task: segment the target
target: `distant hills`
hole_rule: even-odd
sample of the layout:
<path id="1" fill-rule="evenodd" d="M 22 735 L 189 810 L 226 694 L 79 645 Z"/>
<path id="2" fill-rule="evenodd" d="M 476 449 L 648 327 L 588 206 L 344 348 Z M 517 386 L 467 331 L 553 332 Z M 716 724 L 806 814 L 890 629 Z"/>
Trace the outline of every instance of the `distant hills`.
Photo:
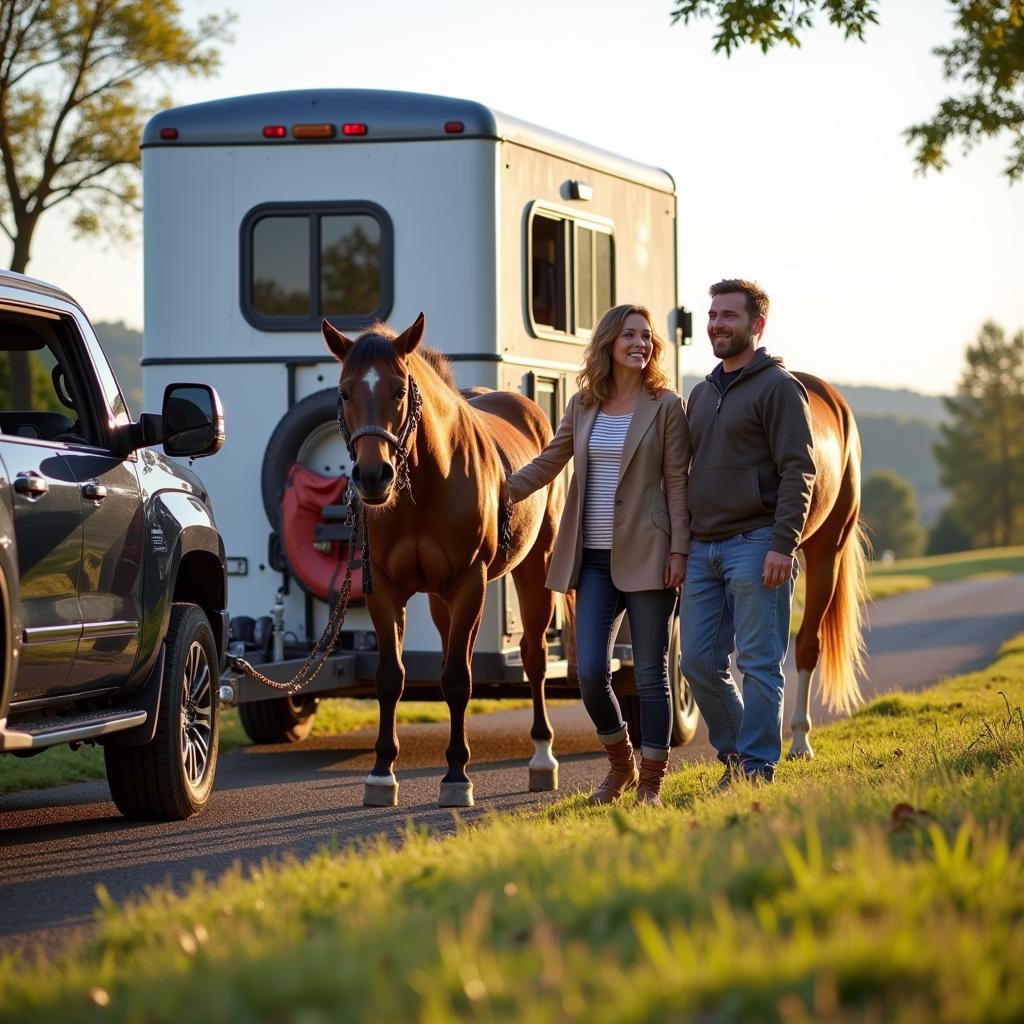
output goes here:
<path id="1" fill-rule="evenodd" d="M 850 404 L 858 423 L 862 439 L 864 476 L 878 469 L 889 469 L 911 482 L 916 489 L 922 516 L 926 524 L 934 520 L 948 500 L 948 494 L 939 486 L 938 467 L 931 448 L 939 436 L 938 427 L 946 417 L 941 397 L 922 394 L 908 389 L 895 389 L 873 386 L 836 384 L 838 389 Z M 98 322 L 94 327 L 121 383 L 134 416 L 142 411 L 141 359 L 142 333 L 129 328 L 122 322 Z"/>

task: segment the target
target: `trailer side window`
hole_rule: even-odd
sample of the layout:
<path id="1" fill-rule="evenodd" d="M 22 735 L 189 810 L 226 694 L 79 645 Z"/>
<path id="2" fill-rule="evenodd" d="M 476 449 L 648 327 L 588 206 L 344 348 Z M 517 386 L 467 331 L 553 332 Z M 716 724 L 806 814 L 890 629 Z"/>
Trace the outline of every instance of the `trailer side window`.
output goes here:
<path id="1" fill-rule="evenodd" d="M 322 317 L 342 328 L 359 328 L 390 314 L 393 276 L 392 224 L 385 211 L 374 203 L 361 203 L 265 204 L 250 211 L 242 225 L 242 308 L 248 322 L 263 330 L 307 330 L 319 328 Z"/>
<path id="2" fill-rule="evenodd" d="M 601 314 L 614 302 L 614 270 L 612 229 L 610 223 L 580 218 L 574 212 L 533 204 L 528 219 L 528 259 L 527 282 L 530 326 L 538 337 L 588 339 Z"/>

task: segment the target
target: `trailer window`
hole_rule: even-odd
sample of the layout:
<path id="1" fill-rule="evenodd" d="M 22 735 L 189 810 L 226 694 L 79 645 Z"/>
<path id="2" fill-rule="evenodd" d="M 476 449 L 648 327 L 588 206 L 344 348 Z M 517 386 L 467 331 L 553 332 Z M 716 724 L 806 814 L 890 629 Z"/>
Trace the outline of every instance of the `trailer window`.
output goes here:
<path id="1" fill-rule="evenodd" d="M 610 223 L 580 218 L 574 212 L 532 205 L 528 219 L 528 305 L 530 324 L 535 334 L 540 337 L 588 339 L 599 318 L 614 302 L 614 269 L 612 229 Z"/>
<path id="2" fill-rule="evenodd" d="M 393 274 L 391 222 L 384 210 L 372 203 L 327 203 L 321 204 L 266 204 L 250 211 L 242 225 L 242 308 L 248 322 L 263 330 L 317 330 L 323 317 L 342 328 L 365 327 L 376 318 L 385 319 L 390 312 Z"/>

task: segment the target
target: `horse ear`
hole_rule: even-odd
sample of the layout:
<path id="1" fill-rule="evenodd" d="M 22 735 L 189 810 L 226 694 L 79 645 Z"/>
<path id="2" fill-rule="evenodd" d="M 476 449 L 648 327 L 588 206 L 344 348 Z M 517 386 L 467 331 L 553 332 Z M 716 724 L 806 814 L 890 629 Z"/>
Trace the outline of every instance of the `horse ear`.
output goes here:
<path id="1" fill-rule="evenodd" d="M 414 323 L 393 341 L 395 348 L 401 355 L 406 356 L 416 349 L 422 339 L 425 325 L 423 312 L 421 312 Z"/>
<path id="2" fill-rule="evenodd" d="M 322 332 L 326 345 L 339 361 L 344 361 L 354 343 L 325 319 L 322 322 Z"/>

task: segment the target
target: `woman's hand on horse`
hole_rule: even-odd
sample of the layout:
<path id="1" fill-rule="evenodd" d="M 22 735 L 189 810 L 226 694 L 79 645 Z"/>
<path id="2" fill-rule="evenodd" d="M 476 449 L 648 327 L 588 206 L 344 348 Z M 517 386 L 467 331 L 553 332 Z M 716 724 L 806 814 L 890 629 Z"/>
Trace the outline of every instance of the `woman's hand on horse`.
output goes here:
<path id="1" fill-rule="evenodd" d="M 686 555 L 675 553 L 671 553 L 666 563 L 663 574 L 664 584 L 666 588 L 676 589 L 681 585 L 685 576 L 686 564 Z"/>

